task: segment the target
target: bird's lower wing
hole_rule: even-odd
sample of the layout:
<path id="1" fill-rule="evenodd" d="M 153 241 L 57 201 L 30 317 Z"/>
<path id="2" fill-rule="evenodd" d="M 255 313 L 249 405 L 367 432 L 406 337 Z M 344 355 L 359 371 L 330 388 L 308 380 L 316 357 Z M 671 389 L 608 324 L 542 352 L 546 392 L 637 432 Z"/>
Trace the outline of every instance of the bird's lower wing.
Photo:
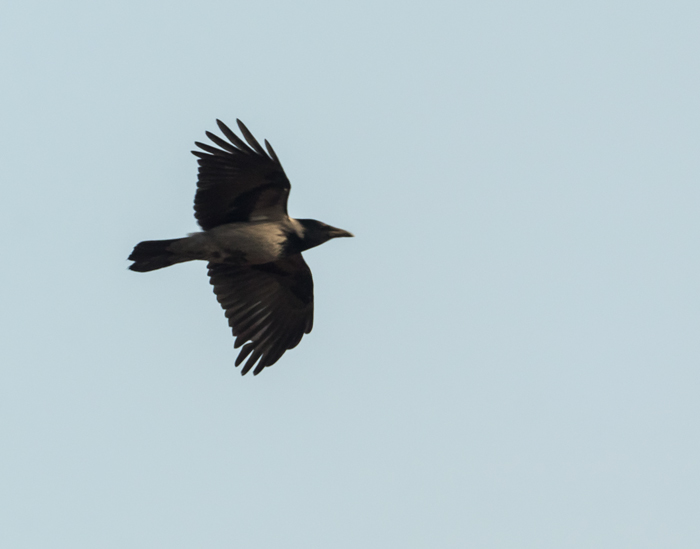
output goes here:
<path id="1" fill-rule="evenodd" d="M 236 361 L 236 367 L 247 358 L 241 374 L 245 374 L 255 365 L 255 376 L 265 367 L 274 364 L 285 352 L 298 344 L 305 333 L 310 333 L 313 323 L 313 282 L 310 269 L 300 254 L 294 255 L 271 263 L 249 266 L 241 266 L 222 263 L 209 263 L 209 277 L 218 301 L 222 305 L 236 341 L 234 347 L 238 347 L 245 343 Z"/>

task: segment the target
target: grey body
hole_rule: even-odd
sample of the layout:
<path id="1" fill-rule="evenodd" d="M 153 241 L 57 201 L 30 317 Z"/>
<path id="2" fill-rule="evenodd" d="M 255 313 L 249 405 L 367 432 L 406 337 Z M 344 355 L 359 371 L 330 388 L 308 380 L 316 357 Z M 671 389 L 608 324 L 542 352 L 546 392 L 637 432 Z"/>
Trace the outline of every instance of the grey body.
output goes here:
<path id="1" fill-rule="evenodd" d="M 171 251 L 182 257 L 182 261 L 193 260 L 204 260 L 217 263 L 226 262 L 242 265 L 254 265 L 272 262 L 286 256 L 284 245 L 291 233 L 302 239 L 304 232 L 300 223 L 290 218 L 275 222 L 265 221 L 232 223 L 219 226 L 211 230 L 194 233 L 176 241 L 170 247 Z"/>

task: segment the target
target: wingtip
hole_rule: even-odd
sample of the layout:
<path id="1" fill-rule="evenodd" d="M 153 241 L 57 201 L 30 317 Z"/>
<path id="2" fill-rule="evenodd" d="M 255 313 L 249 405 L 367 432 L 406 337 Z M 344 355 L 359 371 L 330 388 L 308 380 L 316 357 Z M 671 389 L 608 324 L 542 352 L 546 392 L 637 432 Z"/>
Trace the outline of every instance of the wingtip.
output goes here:
<path id="1" fill-rule="evenodd" d="M 222 132 L 226 133 L 227 131 L 230 132 L 232 132 L 231 131 L 227 125 L 221 120 L 217 118 L 216 121 L 217 125 Z"/>
<path id="2" fill-rule="evenodd" d="M 237 119 L 237 123 L 240 130 L 248 144 L 257 154 L 265 155 L 266 154 L 264 150 L 250 131 L 240 119 Z"/>
<path id="3" fill-rule="evenodd" d="M 265 138 L 264 142 L 268 152 L 269 156 L 281 167 L 281 163 L 270 143 Z"/>

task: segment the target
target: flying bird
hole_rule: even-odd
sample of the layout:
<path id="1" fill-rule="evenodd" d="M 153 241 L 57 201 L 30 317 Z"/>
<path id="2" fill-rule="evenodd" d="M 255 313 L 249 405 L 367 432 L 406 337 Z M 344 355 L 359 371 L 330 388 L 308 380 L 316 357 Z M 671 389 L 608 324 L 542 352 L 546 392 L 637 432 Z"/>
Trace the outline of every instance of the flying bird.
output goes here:
<path id="1" fill-rule="evenodd" d="M 199 150 L 192 151 L 199 163 L 197 190 L 194 201 L 195 218 L 203 230 L 178 239 L 146 241 L 137 244 L 129 258 L 134 263 L 128 267 L 133 271 L 146 272 L 193 260 L 208 261 L 208 275 L 218 301 L 224 310 L 235 339 L 234 348 L 243 346 L 235 362 L 237 367 L 246 360 L 242 370 L 243 376 L 254 367 L 254 375 L 278 361 L 286 351 L 297 346 L 304 334 L 311 331 L 313 323 L 313 281 L 311 271 L 300 253 L 337 237 L 353 237 L 350 232 L 310 219 L 292 219 L 287 212 L 290 183 L 274 150 L 266 140 L 264 150 L 241 120 L 236 120 L 244 141 L 222 122 L 216 121 L 226 140 L 208 131 L 207 136 L 216 146 L 195 142 Z"/>

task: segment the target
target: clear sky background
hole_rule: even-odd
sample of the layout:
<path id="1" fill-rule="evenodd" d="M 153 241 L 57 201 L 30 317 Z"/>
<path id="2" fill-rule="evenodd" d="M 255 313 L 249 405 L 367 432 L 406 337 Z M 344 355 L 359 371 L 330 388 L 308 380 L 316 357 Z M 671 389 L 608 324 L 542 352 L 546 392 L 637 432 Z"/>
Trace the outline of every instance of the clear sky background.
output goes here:
<path id="1" fill-rule="evenodd" d="M 10 548 L 324 548 L 684 548 L 700 546 L 700 37 L 700 4 L 696 1 L 269 2 L 206 1 L 28 1 L 6 3 L 0 11 L 0 227 L 2 231 L 0 395 L 0 546 Z M 259 376 L 239 376 L 230 331 L 200 262 L 145 274 L 128 272 L 126 258 L 139 240 L 178 237 L 197 229 L 192 213 L 197 161 L 189 152 L 218 119 L 244 121 L 258 138 L 271 140 L 292 182 L 290 214 L 318 219 L 354 232 L 357 238 L 336 240 L 305 254 L 316 281 L 316 324 L 300 345 Z"/>

